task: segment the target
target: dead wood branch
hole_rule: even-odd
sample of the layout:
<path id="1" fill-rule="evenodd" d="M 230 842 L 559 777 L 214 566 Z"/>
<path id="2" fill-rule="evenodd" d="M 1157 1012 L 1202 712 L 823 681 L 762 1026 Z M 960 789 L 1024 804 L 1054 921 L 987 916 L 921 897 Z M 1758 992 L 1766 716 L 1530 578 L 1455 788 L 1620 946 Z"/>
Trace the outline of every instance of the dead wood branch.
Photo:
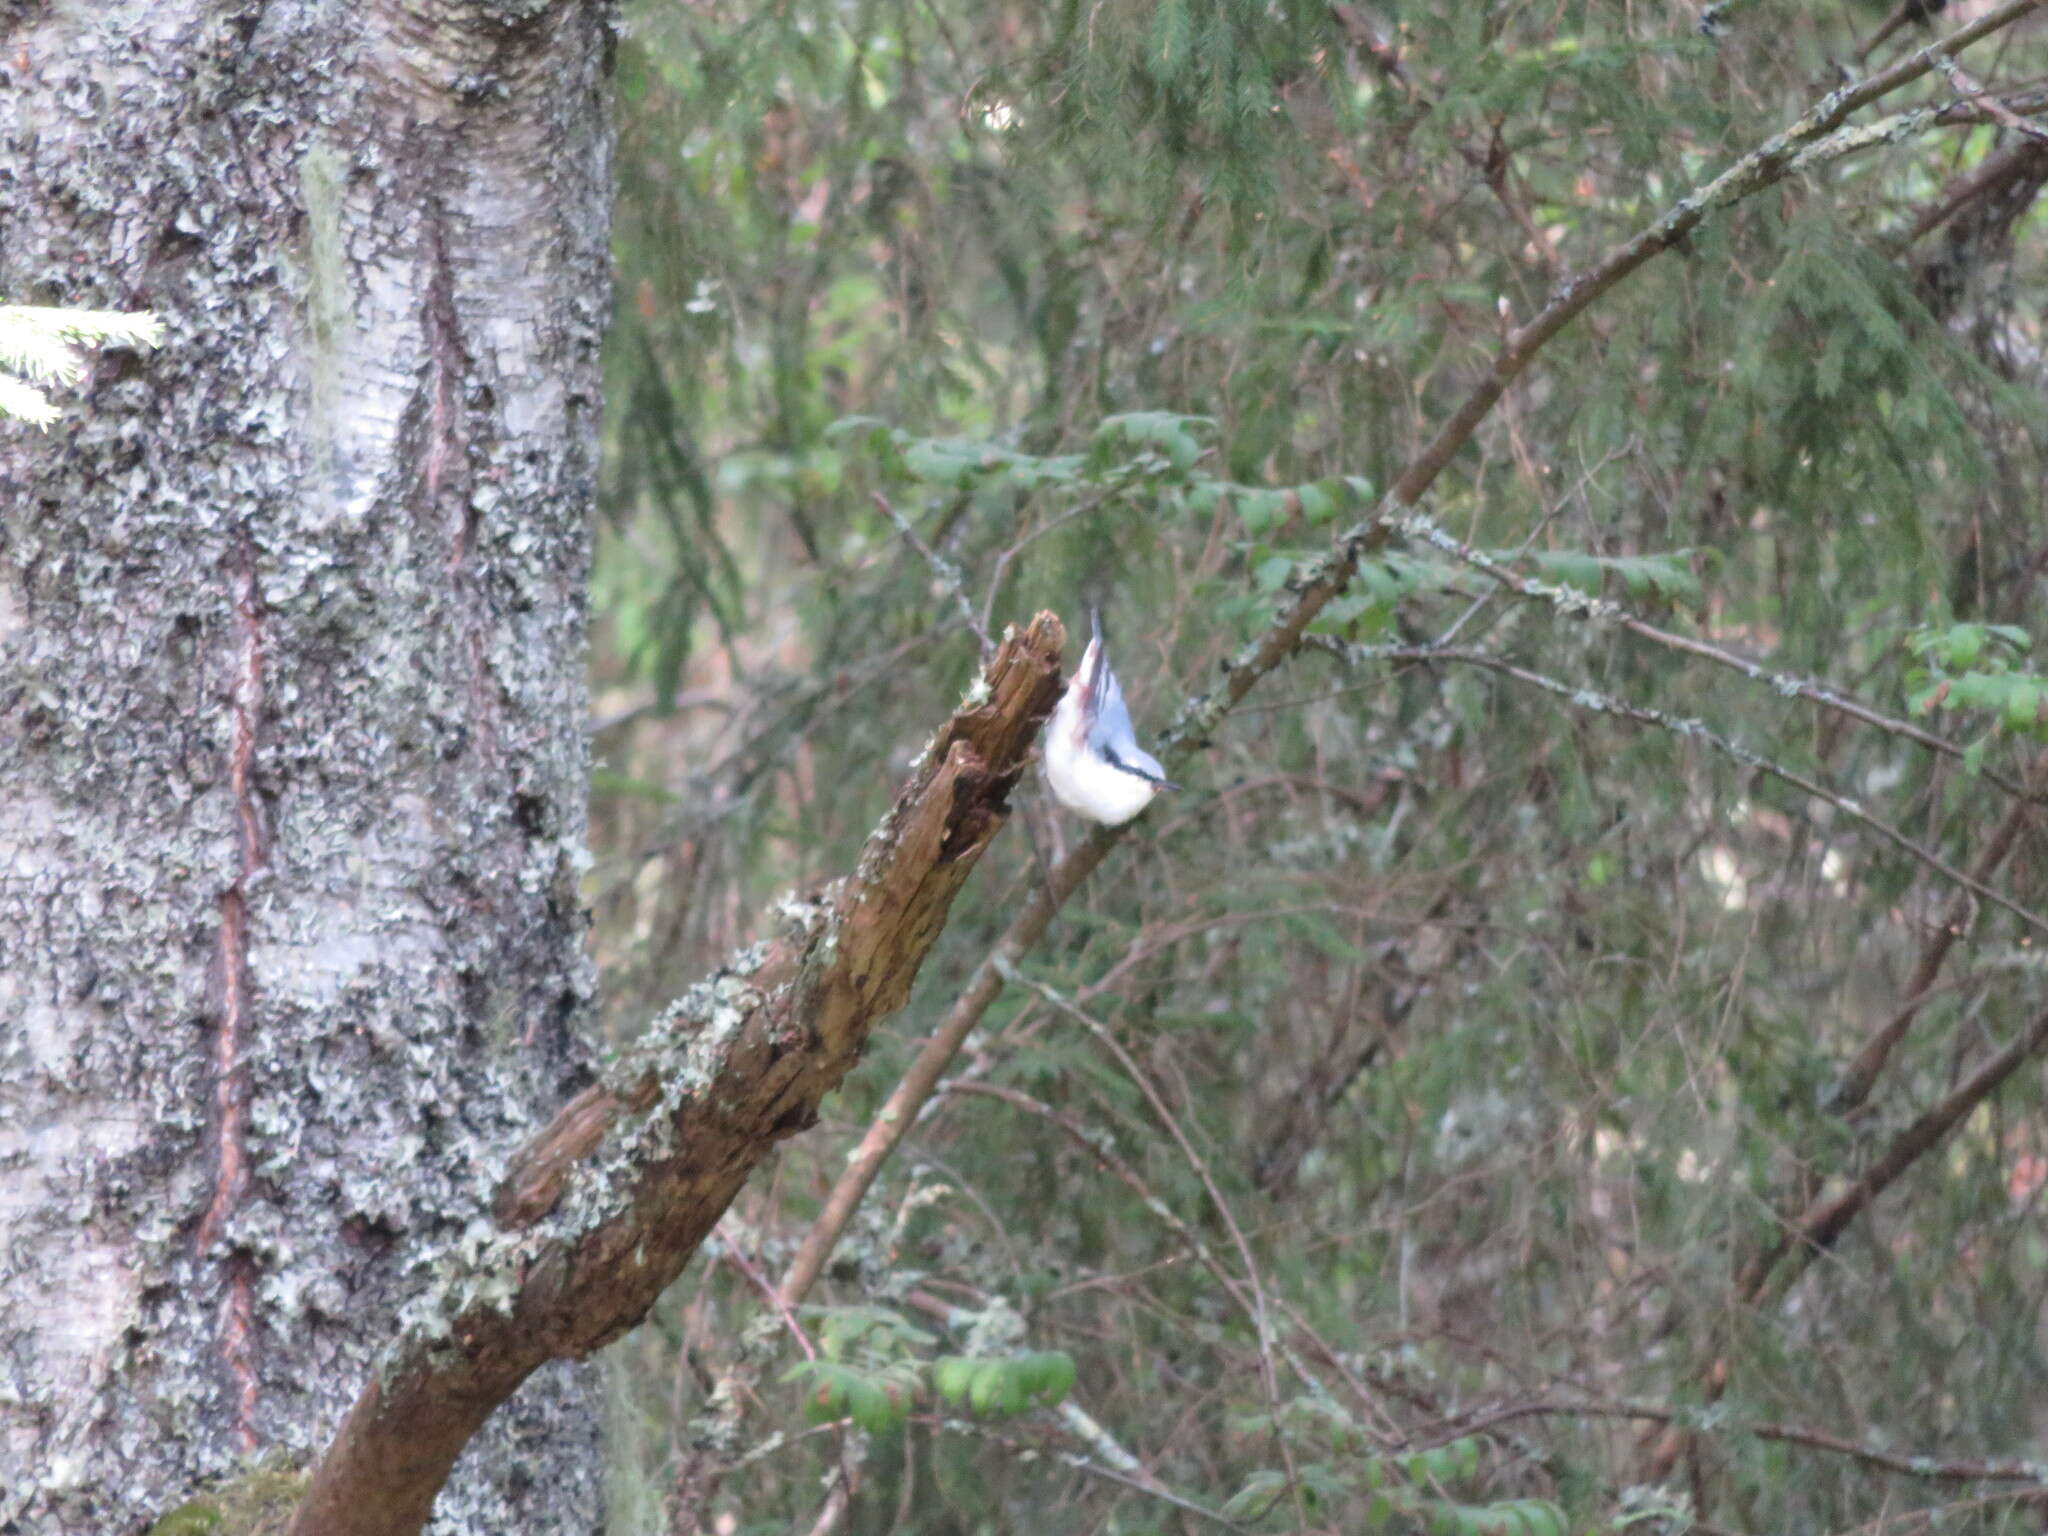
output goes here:
<path id="1" fill-rule="evenodd" d="M 530 1373 L 549 1360 L 585 1356 L 635 1325 L 684 1266 L 773 1143 L 815 1123 L 819 1102 L 850 1071 L 875 1023 L 901 1007 L 971 868 L 1008 815 L 1008 800 L 1059 692 L 1063 626 L 1043 613 L 1022 633 L 1008 635 L 977 687 L 939 733 L 863 852 L 857 872 L 811 897 L 781 904 L 782 933 L 756 944 L 670 1006 L 643 1037 L 513 1159 L 492 1208 L 438 1264 L 436 1284 L 403 1312 L 397 1339 L 322 1458 L 292 1526 L 293 1536 L 406 1536 L 420 1529 L 461 1448 Z"/>

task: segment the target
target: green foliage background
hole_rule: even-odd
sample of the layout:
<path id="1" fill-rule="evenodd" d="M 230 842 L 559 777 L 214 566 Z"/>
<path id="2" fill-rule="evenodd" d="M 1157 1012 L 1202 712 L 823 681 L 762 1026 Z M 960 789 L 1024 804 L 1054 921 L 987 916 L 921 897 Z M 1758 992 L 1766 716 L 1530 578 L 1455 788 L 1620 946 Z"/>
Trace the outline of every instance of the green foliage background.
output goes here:
<path id="1" fill-rule="evenodd" d="M 1434 488 L 1427 515 L 1525 580 L 1588 592 L 1748 670 L 1628 630 L 1597 605 L 1514 596 L 1470 563 L 1414 538 L 1377 557 L 1303 652 L 1232 715 L 1026 965 L 1124 1045 L 1174 1124 L 1090 1032 L 1031 986 L 1011 986 L 956 1069 L 976 1091 L 942 1093 L 873 1194 L 801 1325 L 818 1357 L 761 1382 L 713 1502 L 684 1508 L 669 1487 L 742 1337 L 786 1325 L 763 1301 L 868 1117 L 1073 825 L 1032 785 L 898 1018 L 820 1128 L 789 1144 L 649 1328 L 614 1353 L 615 1530 L 808 1530 L 847 1471 L 846 1531 L 1781 1531 L 2036 1530 L 2046 1469 L 1985 1482 L 1946 1464 L 2036 1457 L 2047 1411 L 2042 1073 L 2029 1063 L 1788 1282 L 1746 1297 L 1742 1268 L 2048 1006 L 2038 927 L 1980 900 L 1843 808 L 1847 802 L 1957 870 L 1977 865 L 2042 750 L 2048 426 L 2041 347 L 2048 151 L 1977 113 L 1799 175 L 1723 215 L 1599 302 L 1548 348 Z M 1567 3 L 1365 8 L 1284 0 L 919 0 L 637 5 L 618 62 L 623 141 L 598 666 L 597 935 L 620 1033 L 751 935 L 778 892 L 839 874 L 978 664 L 972 630 L 1105 602 L 1119 676 L 1149 737 L 1274 613 L 1297 566 L 1362 514 L 1483 375 L 1503 329 L 1821 95 L 1885 13 L 1761 0 L 1711 8 Z M 1865 1103 L 1843 1113 L 1847 1066 L 1904 1007 L 1944 924 L 1960 934 Z M 2038 19 L 1965 57 L 1994 86 L 2039 79 L 2048 45 Z M 2038 814 L 1985 879 L 2022 908 L 2048 907 Z M 1802 678 L 1953 744 L 1950 754 L 1815 700 Z M 1462 661 L 1396 659 L 1445 640 L 1561 686 Z M 1748 757 L 1607 707 L 1610 699 L 1703 727 Z M 1954 98 L 1938 72 L 1883 107 Z M 1827 788 L 1833 803 L 1753 767 L 1756 756 Z M 1926 41 L 1909 25 L 1873 61 Z"/>

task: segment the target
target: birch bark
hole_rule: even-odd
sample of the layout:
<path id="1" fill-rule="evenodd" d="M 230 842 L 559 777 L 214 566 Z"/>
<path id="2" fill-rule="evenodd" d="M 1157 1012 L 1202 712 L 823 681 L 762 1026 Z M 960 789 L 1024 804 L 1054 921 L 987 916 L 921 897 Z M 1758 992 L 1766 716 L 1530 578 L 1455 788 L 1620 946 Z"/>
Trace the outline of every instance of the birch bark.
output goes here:
<path id="1" fill-rule="evenodd" d="M 506 1153 L 583 1084 L 594 977 L 582 947 L 586 561 L 595 465 L 609 194 L 605 77 L 614 21 L 607 0 L 29 4 L 0 4 L 0 301 L 157 310 L 170 330 L 157 354 L 104 353 L 64 423 L 46 434 L 0 425 L 0 1467 L 0 1532 L 134 1532 L 253 1455 L 317 1450 L 360 1388 L 397 1308 L 486 1207 Z M 597 1407 L 588 1373 L 550 1366 L 472 1444 L 437 1507 L 438 1529 L 588 1531 L 598 1523 Z"/>

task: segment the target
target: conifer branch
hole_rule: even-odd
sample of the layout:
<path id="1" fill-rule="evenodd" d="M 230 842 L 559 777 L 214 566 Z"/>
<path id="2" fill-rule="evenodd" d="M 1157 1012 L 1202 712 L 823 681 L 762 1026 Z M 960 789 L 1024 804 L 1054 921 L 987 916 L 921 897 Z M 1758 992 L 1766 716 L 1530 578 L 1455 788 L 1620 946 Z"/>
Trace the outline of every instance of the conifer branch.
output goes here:
<path id="1" fill-rule="evenodd" d="M 1660 629 L 1617 605 L 1597 599 L 1589 600 L 1575 589 L 1523 577 L 1487 552 L 1453 537 L 1433 520 L 1418 512 L 1400 520 L 1400 531 L 1481 572 L 1519 598 L 1546 602 L 1561 612 L 1583 616 L 1597 605 L 1599 619 L 1656 645 L 1702 659 L 1764 685 L 1782 697 L 1799 697 L 1958 761 L 1966 760 L 1966 749 L 1934 733 L 1873 708 L 1822 683 L 1776 671 L 1702 641 Z M 2039 800 L 2043 794 L 1986 765 L 1979 776 L 2020 800 Z"/>
<path id="2" fill-rule="evenodd" d="M 107 344 L 154 349 L 165 334 L 161 320 L 151 312 L 76 310 L 38 306 L 0 305 L 0 418 L 13 417 L 45 429 L 62 415 L 46 392 L 45 386 L 71 386 L 84 377 L 85 363 L 78 347 Z"/>
<path id="3" fill-rule="evenodd" d="M 1799 119 L 1710 182 L 1677 202 L 1664 216 L 1584 274 L 1567 280 L 1538 315 L 1507 334 L 1488 374 L 1395 483 L 1390 500 L 1403 509 L 1415 506 L 1507 389 L 1548 342 L 1583 311 L 1652 258 L 1680 244 L 1713 213 L 1778 183 L 1800 167 L 1800 154 L 1836 133 L 1854 113 L 1938 68 L 1940 61 L 2038 10 L 2045 0 L 2007 0 L 2001 5 L 1869 79 L 1833 90 Z"/>

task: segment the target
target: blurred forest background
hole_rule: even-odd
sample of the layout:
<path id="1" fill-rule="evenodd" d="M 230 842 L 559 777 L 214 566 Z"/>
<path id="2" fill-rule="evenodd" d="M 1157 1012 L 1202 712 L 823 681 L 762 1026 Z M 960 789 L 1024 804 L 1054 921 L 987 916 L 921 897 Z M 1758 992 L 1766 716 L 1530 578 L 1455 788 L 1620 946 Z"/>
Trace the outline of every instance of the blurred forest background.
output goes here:
<path id="1" fill-rule="evenodd" d="M 820 1126 L 786 1144 L 658 1315 L 610 1355 L 616 1532 L 1456 1531 L 1461 1533 L 2041 1531 L 2048 1516 L 2048 1124 L 2043 1117 L 2048 531 L 2046 16 L 2036 12 L 1856 117 L 1925 110 L 1732 206 L 1608 291 L 1545 348 L 1287 663 L 1171 767 L 1186 786 L 1137 823 L 1006 986 L 885 1169 L 800 1311 L 769 1302 L 848 1154 L 974 966 L 1081 828 L 1031 779 L 916 990 Z M 1989 8 L 1957 4 L 1930 22 L 1859 2 L 1355 4 L 1350 0 L 700 0 L 634 6 L 620 58 L 618 277 L 598 598 L 594 925 L 617 1039 L 754 934 L 778 894 L 841 874 L 1002 626 L 1054 608 L 1079 647 L 1095 599 L 1148 744 L 1285 605 L 1337 531 L 1361 521 L 1486 374 L 1508 328 L 1845 80 L 1879 71 Z"/>

